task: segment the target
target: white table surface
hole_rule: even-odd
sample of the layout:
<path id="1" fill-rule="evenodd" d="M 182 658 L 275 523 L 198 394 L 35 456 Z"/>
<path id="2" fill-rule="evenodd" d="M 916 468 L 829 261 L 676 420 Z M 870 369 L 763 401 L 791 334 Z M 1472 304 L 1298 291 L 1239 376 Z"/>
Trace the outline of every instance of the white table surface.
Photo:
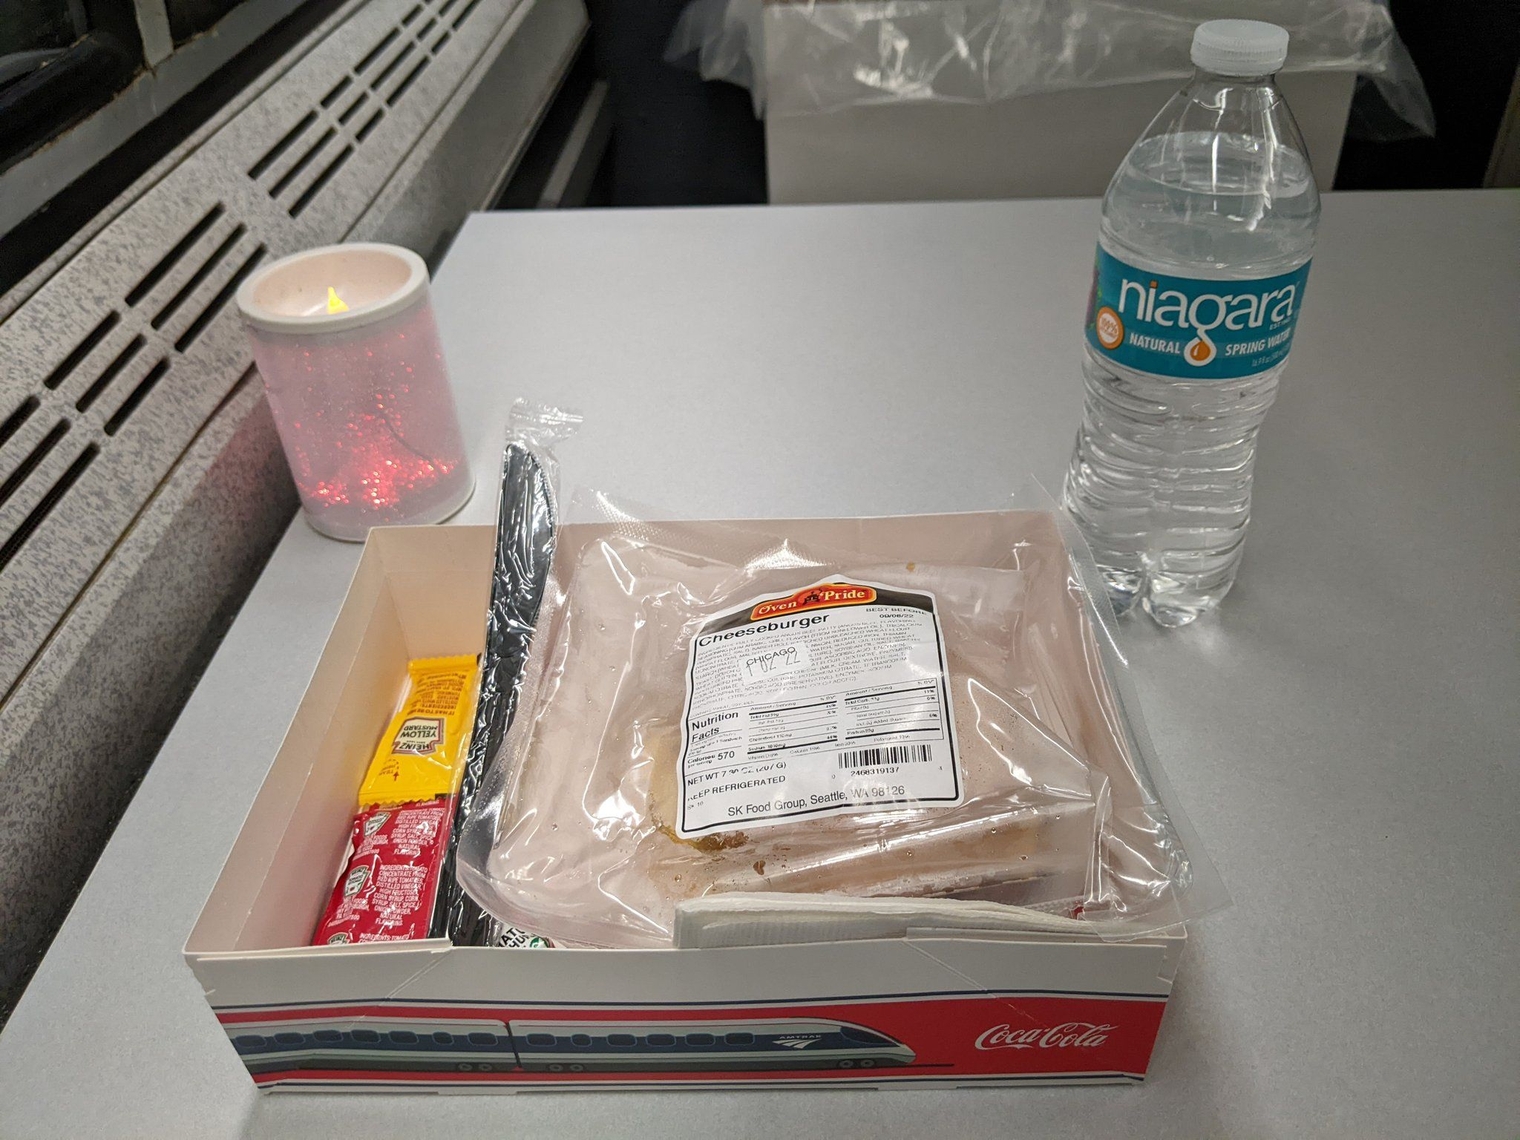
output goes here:
<path id="1" fill-rule="evenodd" d="M 1145 1085 L 1132 1088 L 459 1096 L 257 1095 L 179 953 L 319 656 L 359 552 L 293 524 L 198 687 L 0 1040 L 0 1137 L 37 1136 L 782 1136 L 795 1134 L 982 1136 L 1515 1136 L 1520 1116 L 1516 819 L 1520 819 L 1517 490 L 1520 486 L 1520 195 L 1478 192 L 1331 196 L 1289 375 L 1261 443 L 1256 517 L 1240 582 L 1219 616 L 1173 634 L 1133 621 L 1124 631 L 1158 752 L 1236 901 L 1197 926 Z M 439 273 L 436 302 L 482 488 L 459 521 L 489 521 L 501 423 L 514 396 L 559 402 L 587 413 L 584 431 L 562 451 L 567 480 L 697 516 L 884 513 L 989 507 L 1030 473 L 1057 487 L 1079 411 L 1078 342 L 1096 227 L 1093 201 L 489 216 L 470 220 Z"/>

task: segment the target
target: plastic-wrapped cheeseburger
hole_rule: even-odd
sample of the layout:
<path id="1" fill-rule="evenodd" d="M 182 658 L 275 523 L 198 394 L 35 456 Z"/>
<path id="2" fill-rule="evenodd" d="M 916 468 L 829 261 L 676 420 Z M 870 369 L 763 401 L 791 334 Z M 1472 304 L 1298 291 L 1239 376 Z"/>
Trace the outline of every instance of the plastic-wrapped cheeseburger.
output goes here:
<path id="1" fill-rule="evenodd" d="M 715 525 L 673 524 L 609 530 L 591 541 L 562 547 L 535 641 L 522 711 L 499 760 L 509 773 L 488 869 L 494 907 L 505 919 L 561 942 L 609 946 L 668 946 L 676 902 L 716 891 L 845 892 L 856 895 L 956 895 L 1012 902 L 1062 913 L 1124 912 L 1169 886 L 1176 856 L 1134 769 L 1085 613 L 1070 592 L 1061 538 L 1047 518 L 1035 512 L 1001 566 L 900 561 L 831 553 Z"/>

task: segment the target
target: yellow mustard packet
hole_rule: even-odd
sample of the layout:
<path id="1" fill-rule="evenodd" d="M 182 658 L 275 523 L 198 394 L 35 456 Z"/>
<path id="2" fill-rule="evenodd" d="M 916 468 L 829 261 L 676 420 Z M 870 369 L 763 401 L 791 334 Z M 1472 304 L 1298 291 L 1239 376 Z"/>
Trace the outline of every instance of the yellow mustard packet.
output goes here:
<path id="1" fill-rule="evenodd" d="M 470 655 L 412 660 L 408 666 L 409 690 L 401 709 L 392 719 L 381 740 L 359 791 L 360 808 L 428 800 L 456 792 L 462 775 L 465 741 L 470 729 L 476 685 L 477 657 Z"/>

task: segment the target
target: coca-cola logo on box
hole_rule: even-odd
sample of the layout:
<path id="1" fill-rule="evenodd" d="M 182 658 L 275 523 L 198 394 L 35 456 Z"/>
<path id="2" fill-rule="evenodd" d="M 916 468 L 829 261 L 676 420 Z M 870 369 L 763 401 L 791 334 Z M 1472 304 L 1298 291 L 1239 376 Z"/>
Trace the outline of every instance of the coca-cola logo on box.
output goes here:
<path id="1" fill-rule="evenodd" d="M 1012 1028 L 1006 1023 L 989 1028 L 976 1039 L 975 1046 L 978 1050 L 1042 1048 L 1089 1048 L 1103 1045 L 1116 1025 L 1082 1022 L 1069 1022 L 1048 1028 Z"/>

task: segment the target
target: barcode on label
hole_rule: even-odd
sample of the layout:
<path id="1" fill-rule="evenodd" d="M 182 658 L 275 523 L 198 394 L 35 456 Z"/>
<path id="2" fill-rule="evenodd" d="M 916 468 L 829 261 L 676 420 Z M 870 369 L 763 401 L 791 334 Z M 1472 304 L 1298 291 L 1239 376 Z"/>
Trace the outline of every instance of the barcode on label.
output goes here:
<path id="1" fill-rule="evenodd" d="M 932 748 L 927 745 L 904 745 L 842 752 L 839 756 L 839 768 L 844 769 L 860 769 L 906 763 L 927 762 L 932 759 Z"/>

